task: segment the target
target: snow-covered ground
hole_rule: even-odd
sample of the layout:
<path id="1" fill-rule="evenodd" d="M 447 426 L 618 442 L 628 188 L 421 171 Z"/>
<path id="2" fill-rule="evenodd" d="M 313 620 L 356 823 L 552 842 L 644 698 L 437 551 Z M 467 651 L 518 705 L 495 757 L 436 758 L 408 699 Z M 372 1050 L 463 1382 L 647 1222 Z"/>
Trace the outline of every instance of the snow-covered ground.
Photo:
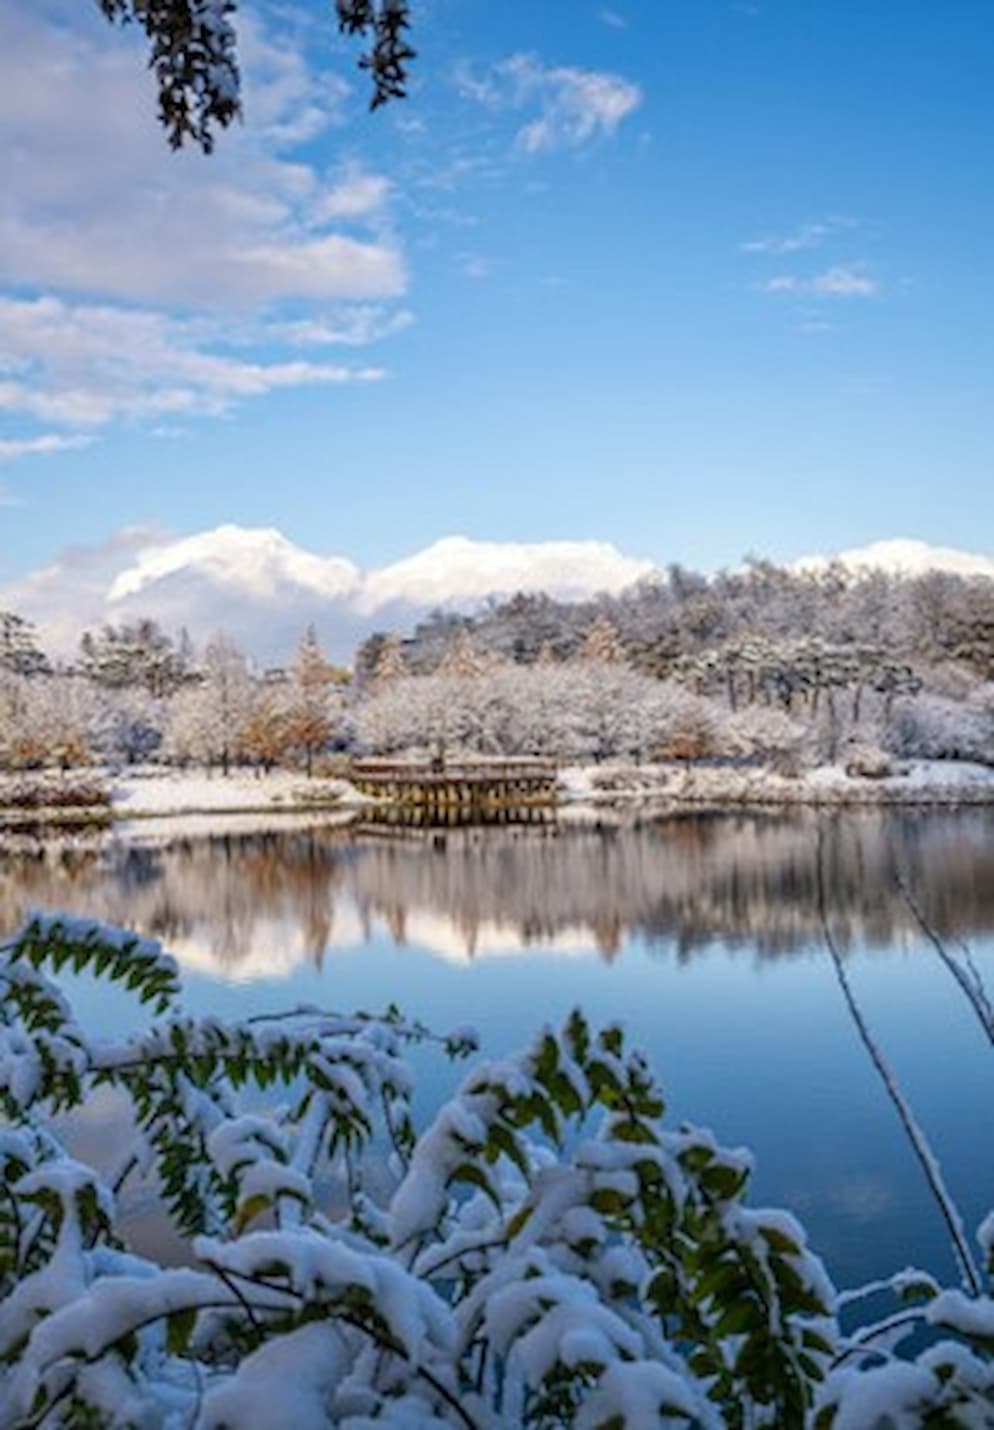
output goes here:
<path id="1" fill-rule="evenodd" d="M 671 802 L 716 805 L 779 804 L 868 804 L 891 803 L 926 804 L 994 803 L 994 768 L 966 762 L 913 760 L 901 762 L 890 777 L 878 778 L 851 776 L 839 765 L 817 768 L 793 779 L 759 767 L 640 765 L 618 762 L 564 769 L 559 776 L 560 800 L 574 806 L 663 799 Z"/>
<path id="2" fill-rule="evenodd" d="M 361 798 L 348 782 L 332 779 L 308 779 L 296 772 L 278 771 L 258 776 L 239 771 L 229 775 L 157 770 L 123 774 L 110 778 L 112 808 L 117 817 L 168 816 L 183 814 L 232 814 L 262 811 L 297 811 L 321 808 L 338 808 L 346 804 L 361 802 Z"/>
<path id="3" fill-rule="evenodd" d="M 583 810 L 642 802 L 720 806 L 767 804 L 963 804 L 994 803 L 994 768 L 962 761 L 903 761 L 888 778 L 849 776 L 841 766 L 826 766 L 791 778 L 760 767 L 690 766 L 612 761 L 597 765 L 565 767 L 559 775 L 559 801 L 567 817 L 582 817 Z M 183 820 L 186 832 L 191 819 L 223 817 L 226 825 L 239 819 L 339 814 L 344 821 L 371 802 L 344 779 L 308 779 L 298 772 L 276 771 L 266 776 L 237 771 L 229 776 L 148 767 L 123 773 L 89 772 L 90 782 L 107 784 L 114 819 Z M 51 811 L 23 810 L 25 820 Z M 70 808 L 66 816 L 78 817 L 81 810 Z"/>

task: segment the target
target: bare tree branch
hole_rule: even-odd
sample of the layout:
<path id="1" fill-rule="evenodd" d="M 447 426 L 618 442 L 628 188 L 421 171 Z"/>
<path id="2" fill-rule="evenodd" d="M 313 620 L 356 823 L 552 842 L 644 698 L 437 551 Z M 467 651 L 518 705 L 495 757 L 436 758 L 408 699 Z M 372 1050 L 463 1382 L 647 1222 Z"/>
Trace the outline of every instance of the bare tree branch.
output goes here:
<path id="1" fill-rule="evenodd" d="M 982 1283 L 965 1232 L 960 1213 L 944 1182 L 939 1164 L 923 1131 L 919 1126 L 892 1070 L 875 1042 L 853 992 L 840 950 L 832 932 L 827 905 L 825 873 L 824 831 L 819 827 L 816 854 L 816 873 L 819 916 L 826 946 L 832 959 L 838 981 L 854 1025 L 896 1111 L 946 1226 L 964 1282 L 975 1297 L 982 1294 Z"/>

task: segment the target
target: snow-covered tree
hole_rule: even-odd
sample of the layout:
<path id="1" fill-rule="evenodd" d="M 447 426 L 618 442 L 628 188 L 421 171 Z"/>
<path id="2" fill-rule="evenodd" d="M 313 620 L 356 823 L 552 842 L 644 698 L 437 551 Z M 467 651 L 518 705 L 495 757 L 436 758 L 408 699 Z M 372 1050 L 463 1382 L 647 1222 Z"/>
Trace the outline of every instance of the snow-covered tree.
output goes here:
<path id="1" fill-rule="evenodd" d="M 167 703 L 152 696 L 144 686 L 130 686 L 111 690 L 98 684 L 91 692 L 89 727 L 90 744 L 96 756 L 112 765 L 129 765 L 153 758 L 162 746 L 167 718 Z"/>
<path id="2" fill-rule="evenodd" d="M 994 709 L 985 706 L 984 696 L 965 702 L 955 701 L 938 695 L 920 694 L 896 700 L 887 728 L 886 742 L 896 755 L 913 758 L 970 760 L 994 765 Z"/>
<path id="3" fill-rule="evenodd" d="M 85 920 L 35 918 L 0 948 L 0 1312 L 0 1423 L 11 1426 L 194 1425 L 198 1430 L 395 1427 L 641 1430 L 673 1423 L 713 1430 L 751 1426 L 987 1425 L 994 1402 L 994 1213 L 977 1233 L 986 1266 L 980 1271 L 957 1228 L 969 1279 L 945 1291 L 930 1275 L 909 1269 L 840 1297 L 794 1216 L 748 1203 L 752 1156 L 687 1123 L 670 1124 L 655 1075 L 616 1025 L 594 1030 L 580 1012 L 538 1033 L 521 1054 L 474 1066 L 425 1132 L 415 1130 L 407 1047 L 437 1043 L 453 1058 L 472 1053 L 476 1036 L 464 1029 L 440 1038 L 392 1010 L 378 1018 L 304 1009 L 237 1022 L 185 1013 L 174 961 L 156 944 Z M 66 1114 L 109 1086 L 132 1111 L 133 1143 L 110 1188 L 93 1167 L 66 1154 L 57 1134 Z M 129 1038 L 100 1041 L 79 1024 L 53 974 L 65 963 L 123 984 L 155 1011 Z M 165 1266 L 128 1248 L 115 1197 L 134 1176 L 152 1174 L 184 1251 L 179 1265 Z M 257 1097 L 276 1080 L 286 1089 L 276 1108 Z"/>
<path id="4" fill-rule="evenodd" d="M 307 776 L 312 775 L 314 757 L 326 748 L 336 728 L 336 713 L 332 707 L 332 692 L 343 682 L 343 673 L 327 661 L 320 647 L 315 628 L 310 625 L 304 633 L 299 644 L 287 696 L 287 722 L 288 744 L 303 753 Z"/>
<path id="5" fill-rule="evenodd" d="M 164 753 L 179 762 L 197 761 L 210 766 L 219 765 L 224 775 L 229 774 L 232 762 L 241 755 L 243 732 L 252 710 L 254 686 L 245 655 L 229 637 L 219 632 L 205 646 L 198 678 L 179 689 L 170 702 Z"/>
<path id="6" fill-rule="evenodd" d="M 180 687 L 190 677 L 191 651 L 187 637 L 178 646 L 153 620 L 139 620 L 118 625 L 107 625 L 98 631 L 84 633 L 80 645 L 80 668 L 92 682 L 111 689 L 142 686 L 152 697 L 164 697 Z"/>
<path id="7" fill-rule="evenodd" d="M 579 658 L 583 661 L 599 665 L 624 665 L 628 659 L 616 628 L 606 617 L 599 615 L 590 627 L 579 650 Z"/>
<path id="8" fill-rule="evenodd" d="M 726 721 L 727 753 L 755 757 L 780 772 L 800 773 L 808 730 L 803 721 L 789 716 L 779 708 L 752 703 L 731 715 Z"/>
<path id="9" fill-rule="evenodd" d="M 388 681 L 401 678 L 408 673 L 400 640 L 394 635 L 387 635 L 383 639 L 377 651 L 372 669 L 371 678 L 374 685 L 381 686 Z"/>
<path id="10" fill-rule="evenodd" d="M 284 686 L 262 682 L 257 683 L 252 695 L 251 706 L 241 731 L 240 746 L 244 755 L 268 773 L 284 759 L 294 745 L 288 694 Z"/>
<path id="11" fill-rule="evenodd" d="M 47 671 L 49 667 L 49 662 L 38 642 L 36 630 L 30 622 L 13 612 L 0 610 L 0 670 L 19 676 L 29 676 Z"/>
<path id="12" fill-rule="evenodd" d="M 63 675 L 18 676 L 0 672 L 0 764 L 11 769 L 37 769 L 52 767 L 67 770 L 89 761 L 95 703 L 86 682 Z"/>
<path id="13" fill-rule="evenodd" d="M 447 645 L 438 668 L 438 674 L 455 679 L 473 679 L 482 675 L 487 671 L 489 663 L 485 656 L 478 650 L 472 637 L 468 632 L 463 630 L 458 632 Z"/>

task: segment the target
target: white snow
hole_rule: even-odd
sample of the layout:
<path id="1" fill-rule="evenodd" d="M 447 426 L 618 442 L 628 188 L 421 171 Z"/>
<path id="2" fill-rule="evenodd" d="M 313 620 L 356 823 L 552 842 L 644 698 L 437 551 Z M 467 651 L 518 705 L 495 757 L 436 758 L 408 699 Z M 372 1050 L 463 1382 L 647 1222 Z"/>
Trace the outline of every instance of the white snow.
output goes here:
<path id="1" fill-rule="evenodd" d="M 113 812 L 120 816 L 158 815 L 292 810 L 339 805 L 347 798 L 354 803 L 361 801 L 351 786 L 340 780 L 307 779 L 298 773 L 281 771 L 259 776 L 250 773 L 236 772 L 226 777 L 218 772 L 209 775 L 202 771 L 179 772 L 159 769 L 152 773 L 124 774 L 113 779 L 111 795 Z"/>
<path id="2" fill-rule="evenodd" d="M 994 1299 L 988 1296 L 970 1296 L 957 1289 L 950 1289 L 942 1292 L 929 1303 L 925 1311 L 926 1319 L 933 1325 L 955 1330 L 965 1335 L 994 1340 Z"/>
<path id="3" fill-rule="evenodd" d="M 223 1430 L 236 1425 L 241 1430 L 270 1430 L 279 1425 L 292 1426 L 294 1430 L 327 1430 L 329 1396 L 350 1365 L 350 1352 L 341 1337 L 329 1323 L 307 1325 L 289 1334 L 276 1337 L 246 1357 L 231 1380 L 212 1389 L 205 1398 L 203 1409 L 197 1423 L 201 1430 Z"/>
<path id="4" fill-rule="evenodd" d="M 914 1430 L 922 1425 L 924 1412 L 936 1387 L 935 1379 L 928 1370 L 920 1366 L 896 1360 L 869 1370 L 852 1369 L 837 1371 L 829 1383 L 831 1394 L 823 1397 L 822 1402 L 836 1407 L 836 1416 L 831 1422 L 833 1430 L 872 1430 L 884 1426 L 897 1430 Z"/>
<path id="5" fill-rule="evenodd" d="M 965 761 L 943 760 L 910 760 L 899 762 L 894 776 L 872 779 L 848 775 L 840 764 L 817 767 L 796 778 L 789 778 L 762 767 L 744 767 L 612 762 L 566 768 L 559 775 L 559 799 L 566 805 L 607 805 L 617 802 L 664 800 L 675 805 L 690 803 L 715 805 L 783 804 L 982 803 L 994 802 L 994 768 Z"/>

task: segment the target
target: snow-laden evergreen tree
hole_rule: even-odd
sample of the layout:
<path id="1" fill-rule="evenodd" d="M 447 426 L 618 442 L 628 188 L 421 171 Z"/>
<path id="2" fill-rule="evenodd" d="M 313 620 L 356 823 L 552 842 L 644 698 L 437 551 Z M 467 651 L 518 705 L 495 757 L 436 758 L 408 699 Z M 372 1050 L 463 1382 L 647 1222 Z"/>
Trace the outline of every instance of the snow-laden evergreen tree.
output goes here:
<path id="1" fill-rule="evenodd" d="M 39 644 L 36 631 L 31 622 L 12 611 L 0 610 L 0 671 L 19 676 L 30 676 L 45 672 L 50 668 L 48 659 Z"/>
<path id="2" fill-rule="evenodd" d="M 606 617 L 599 615 L 589 629 L 579 650 L 579 657 L 582 661 L 602 665 L 623 665 L 627 663 L 627 657 L 616 627 Z"/>
<path id="3" fill-rule="evenodd" d="M 371 673 L 371 682 L 376 687 L 404 676 L 408 673 L 401 643 L 396 635 L 388 635 L 383 637 L 376 653 Z"/>
<path id="4" fill-rule="evenodd" d="M 90 680 L 111 689 L 142 686 L 152 697 L 164 697 L 179 688 L 190 675 L 190 651 L 188 641 L 178 646 L 154 621 L 146 619 L 114 625 L 107 625 L 98 631 L 84 633 L 80 645 L 80 667 Z"/>
<path id="5" fill-rule="evenodd" d="M 438 667 L 438 675 L 458 679 L 475 679 L 486 672 L 490 663 L 487 659 L 477 648 L 472 636 L 467 631 L 459 631 L 447 646 Z"/>
<path id="6" fill-rule="evenodd" d="M 67 1430 L 105 1425 L 251 1430 L 395 1427 L 401 1429 L 641 1430 L 671 1424 L 710 1430 L 849 1430 L 883 1426 L 986 1427 L 994 1415 L 994 1213 L 978 1229 L 982 1266 L 963 1241 L 966 1283 L 946 1288 L 913 1268 L 839 1295 L 794 1216 L 748 1202 L 752 1157 L 687 1124 L 671 1125 L 655 1075 L 616 1025 L 596 1030 L 576 1011 L 561 1028 L 543 1027 L 519 1055 L 477 1063 L 422 1133 L 414 1126 L 408 1047 L 436 1043 L 451 1056 L 470 1056 L 477 1041 L 469 1029 L 438 1038 L 392 1009 L 380 1017 L 303 1008 L 236 1022 L 184 1012 L 175 962 L 153 942 L 84 920 L 36 916 L 0 948 L 0 1423 L 14 1430 Z M 67 963 L 129 988 L 153 1014 L 131 1037 L 101 1041 L 79 1023 L 53 975 Z M 109 1179 L 67 1153 L 57 1134 L 67 1117 L 109 1087 L 134 1126 L 129 1156 Z M 118 1199 L 134 1179 L 153 1179 L 183 1249 L 179 1265 L 165 1266 L 130 1249 Z M 279 1084 L 276 1105 L 259 1094 Z"/>

